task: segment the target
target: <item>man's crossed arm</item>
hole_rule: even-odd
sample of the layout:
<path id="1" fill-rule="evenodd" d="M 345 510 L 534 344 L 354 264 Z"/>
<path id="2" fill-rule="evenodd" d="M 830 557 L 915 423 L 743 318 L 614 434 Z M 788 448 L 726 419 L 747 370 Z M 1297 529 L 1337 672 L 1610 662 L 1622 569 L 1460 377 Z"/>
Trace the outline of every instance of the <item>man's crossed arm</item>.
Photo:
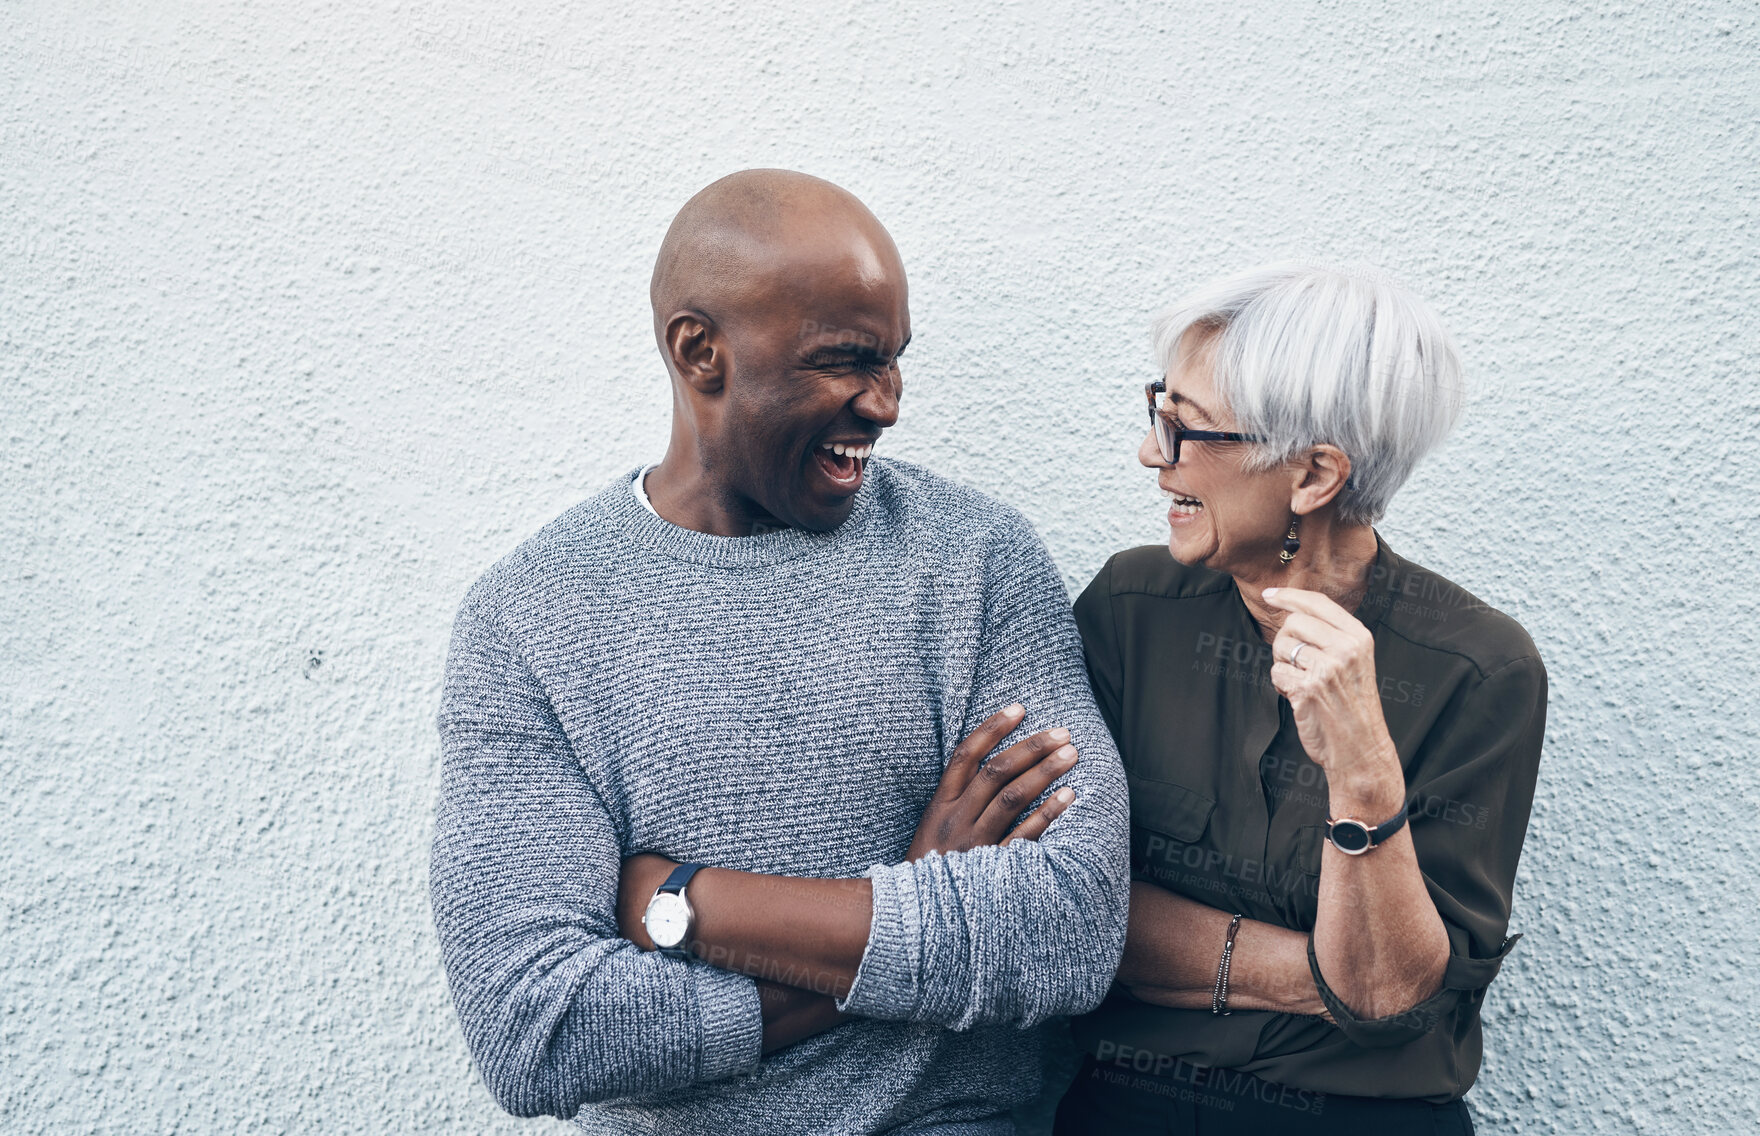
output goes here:
<path id="1" fill-rule="evenodd" d="M 852 987 L 869 941 L 873 909 L 871 880 L 776 876 L 706 866 L 693 877 L 689 892 L 696 918 L 690 950 L 699 960 L 761 980 L 765 1052 L 788 1045 L 845 1020 L 836 1004 Z M 1017 703 L 993 714 L 958 745 L 918 827 L 906 858 L 912 863 L 931 853 L 963 852 L 974 847 L 1038 839 L 1075 798 L 1068 785 L 1048 796 L 1022 820 L 1020 815 L 1076 764 L 1079 756 L 1067 730 L 1060 727 L 1034 733 L 980 764 L 1022 721 L 1026 709 Z M 647 902 L 677 862 L 645 852 L 624 860 L 618 908 L 619 932 L 645 950 L 655 949 L 641 921 Z"/>

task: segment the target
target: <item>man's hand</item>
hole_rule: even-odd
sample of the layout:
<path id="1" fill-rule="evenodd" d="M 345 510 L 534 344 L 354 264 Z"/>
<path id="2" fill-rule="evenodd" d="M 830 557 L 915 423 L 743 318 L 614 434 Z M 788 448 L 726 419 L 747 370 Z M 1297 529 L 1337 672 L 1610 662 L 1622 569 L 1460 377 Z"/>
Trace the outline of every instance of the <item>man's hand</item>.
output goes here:
<path id="1" fill-rule="evenodd" d="M 980 761 L 1019 724 L 1026 710 L 1016 703 L 990 716 L 958 745 L 924 814 L 905 858 L 913 862 L 931 852 L 963 851 L 978 846 L 1039 838 L 1073 800 L 1073 791 L 1067 786 L 1051 796 L 1040 808 L 1009 831 L 1009 827 L 1039 795 L 1078 761 L 1068 730 L 1059 728 L 1039 732 L 1009 747 L 980 767 Z"/>
<path id="2" fill-rule="evenodd" d="M 819 994 L 760 979 L 756 982 L 763 1021 L 762 1052 L 767 1054 L 823 1032 L 853 1018 L 838 1011 L 834 1000 L 830 995 Z"/>

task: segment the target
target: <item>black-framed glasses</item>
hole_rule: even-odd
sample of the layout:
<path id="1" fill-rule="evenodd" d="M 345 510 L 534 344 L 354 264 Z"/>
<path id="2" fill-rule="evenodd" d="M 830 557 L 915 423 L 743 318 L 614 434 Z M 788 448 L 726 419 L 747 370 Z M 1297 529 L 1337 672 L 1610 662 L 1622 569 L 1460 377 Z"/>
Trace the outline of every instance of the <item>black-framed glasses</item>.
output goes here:
<path id="1" fill-rule="evenodd" d="M 1163 460 L 1169 465 L 1176 465 L 1179 460 L 1182 441 L 1221 442 L 1264 442 L 1260 436 L 1236 432 L 1199 430 L 1176 425 L 1161 409 L 1166 392 L 1165 379 L 1156 379 L 1145 384 L 1151 428 L 1157 440 Z"/>

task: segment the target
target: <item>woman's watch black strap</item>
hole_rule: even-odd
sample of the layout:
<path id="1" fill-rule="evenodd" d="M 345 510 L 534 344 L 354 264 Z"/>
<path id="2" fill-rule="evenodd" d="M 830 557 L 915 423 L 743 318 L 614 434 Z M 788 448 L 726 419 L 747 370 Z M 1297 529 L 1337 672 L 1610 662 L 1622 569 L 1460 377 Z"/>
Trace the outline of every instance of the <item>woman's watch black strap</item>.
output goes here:
<path id="1" fill-rule="evenodd" d="M 1372 826 L 1354 818 L 1328 818 L 1326 822 L 1326 836 L 1336 848 L 1349 855 L 1361 855 L 1389 839 L 1405 825 L 1410 805 L 1408 801 L 1394 817 Z"/>

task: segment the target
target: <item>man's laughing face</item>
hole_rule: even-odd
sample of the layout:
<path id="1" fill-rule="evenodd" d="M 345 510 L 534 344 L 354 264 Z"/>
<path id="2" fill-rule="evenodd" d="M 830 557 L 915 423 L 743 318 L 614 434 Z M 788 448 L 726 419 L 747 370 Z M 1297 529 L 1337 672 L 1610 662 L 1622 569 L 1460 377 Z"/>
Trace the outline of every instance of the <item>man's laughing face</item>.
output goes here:
<path id="1" fill-rule="evenodd" d="M 728 329 L 727 404 L 714 460 L 725 461 L 741 494 L 781 525 L 825 532 L 838 526 L 852 511 L 868 459 L 882 431 L 897 422 L 902 385 L 898 358 L 911 336 L 905 279 L 891 242 L 883 250 L 860 242 L 842 256 L 794 266 L 761 316 Z"/>

